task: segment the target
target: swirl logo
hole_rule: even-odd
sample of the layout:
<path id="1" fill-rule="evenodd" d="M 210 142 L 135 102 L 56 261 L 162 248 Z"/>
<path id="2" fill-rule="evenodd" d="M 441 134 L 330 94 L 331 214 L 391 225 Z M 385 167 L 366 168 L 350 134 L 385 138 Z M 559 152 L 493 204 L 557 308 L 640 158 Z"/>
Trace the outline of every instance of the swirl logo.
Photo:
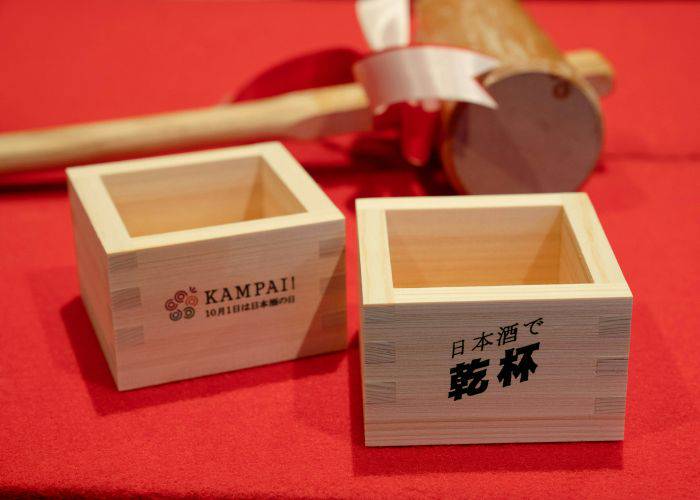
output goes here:
<path id="1" fill-rule="evenodd" d="M 178 290 L 173 296 L 166 301 L 164 306 L 172 321 L 178 321 L 184 317 L 184 319 L 190 319 L 194 317 L 196 312 L 195 308 L 198 303 L 198 299 L 196 295 L 197 291 L 195 287 L 189 287 L 187 291 L 183 290 Z"/>

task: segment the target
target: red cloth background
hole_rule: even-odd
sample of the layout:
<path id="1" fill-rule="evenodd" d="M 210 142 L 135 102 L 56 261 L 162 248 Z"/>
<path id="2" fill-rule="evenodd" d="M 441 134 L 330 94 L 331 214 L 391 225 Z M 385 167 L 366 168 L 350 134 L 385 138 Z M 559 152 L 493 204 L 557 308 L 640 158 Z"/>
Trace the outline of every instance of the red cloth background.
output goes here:
<path id="1" fill-rule="evenodd" d="M 347 216 L 350 350 L 344 352 L 118 394 L 79 297 L 68 203 L 62 170 L 0 177 L 0 434 L 0 494 L 168 495 L 311 496 L 621 497 L 697 497 L 699 483 L 698 448 L 700 261 L 700 121 L 698 33 L 700 6 L 697 2 L 607 1 L 531 1 L 526 6 L 564 49 L 588 46 L 600 49 L 613 61 L 618 72 L 616 93 L 604 101 L 608 140 L 599 166 L 582 189 L 589 193 L 635 297 L 625 442 L 425 447 L 370 449 L 363 446 L 357 331 L 356 243 L 353 204 L 354 197 L 450 193 L 438 169 L 414 170 L 401 163 L 392 142 L 365 141 L 349 152 L 352 136 L 311 143 L 291 142 L 286 144 Z M 267 68 L 305 53 L 339 47 L 366 50 L 349 1 L 244 1 L 84 0 L 45 1 L 5 0 L 0 2 L 0 131 L 208 105 L 225 99 Z"/>

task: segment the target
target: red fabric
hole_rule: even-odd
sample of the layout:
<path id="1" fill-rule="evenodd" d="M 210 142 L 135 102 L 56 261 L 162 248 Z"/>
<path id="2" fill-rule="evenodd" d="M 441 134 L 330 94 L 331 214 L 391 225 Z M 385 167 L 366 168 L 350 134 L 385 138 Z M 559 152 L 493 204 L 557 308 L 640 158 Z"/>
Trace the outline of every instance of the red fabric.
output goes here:
<path id="1" fill-rule="evenodd" d="M 564 48 L 591 46 L 600 49 L 614 61 L 618 74 L 618 89 L 605 103 L 607 143 L 603 158 L 584 190 L 589 193 L 635 297 L 625 442 L 388 448 L 370 449 L 363 446 L 359 364 L 356 341 L 349 351 L 123 393 L 117 393 L 79 297 L 68 203 L 61 171 L 0 177 L 0 282 L 4 295 L 0 311 L 0 494 L 26 493 L 108 495 L 370 496 L 567 497 L 696 497 L 699 484 L 698 451 L 700 372 L 698 330 L 700 237 L 698 233 L 700 172 L 697 27 L 700 23 L 700 5 L 694 2 L 560 2 L 528 2 L 528 7 Z M 126 0 L 4 1 L 0 5 L 0 129 L 8 130 L 212 104 L 236 93 L 264 69 L 301 54 L 338 47 L 365 50 L 350 1 L 250 2 Z M 354 197 L 450 193 L 438 168 L 412 169 L 399 160 L 399 145 L 382 136 L 354 141 L 353 137 L 287 145 L 347 216 L 349 332 L 356 339 L 358 322 Z"/>

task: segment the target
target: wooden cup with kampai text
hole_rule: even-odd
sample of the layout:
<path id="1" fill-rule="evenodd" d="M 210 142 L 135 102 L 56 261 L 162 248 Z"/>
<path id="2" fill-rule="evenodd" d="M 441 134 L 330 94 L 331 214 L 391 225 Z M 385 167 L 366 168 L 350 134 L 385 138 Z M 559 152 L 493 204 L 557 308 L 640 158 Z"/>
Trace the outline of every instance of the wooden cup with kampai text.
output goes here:
<path id="1" fill-rule="evenodd" d="M 344 349 L 346 345 L 345 282 L 345 225 L 343 215 L 280 143 L 265 144 L 72 168 L 67 171 L 75 235 L 77 262 L 82 298 L 118 389 L 124 390 Z"/>
<path id="2" fill-rule="evenodd" d="M 619 440 L 623 439 L 632 296 L 588 197 L 582 193 L 560 194 L 361 199 L 357 203 L 361 297 L 360 341 L 363 387 L 365 441 L 368 446 L 470 443 Z"/>

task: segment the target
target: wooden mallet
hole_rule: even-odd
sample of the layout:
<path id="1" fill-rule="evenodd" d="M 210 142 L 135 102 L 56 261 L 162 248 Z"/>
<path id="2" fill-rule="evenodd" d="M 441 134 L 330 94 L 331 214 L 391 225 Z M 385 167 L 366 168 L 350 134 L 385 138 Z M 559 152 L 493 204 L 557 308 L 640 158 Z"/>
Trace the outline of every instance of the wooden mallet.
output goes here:
<path id="1" fill-rule="evenodd" d="M 446 103 L 443 107 L 443 137 L 441 141 L 441 155 L 447 174 L 457 190 L 474 193 L 567 191 L 576 189 L 592 169 L 599 155 L 602 142 L 602 127 L 598 96 L 609 91 L 612 80 L 612 69 L 604 57 L 593 51 L 579 51 L 562 55 L 515 0 L 419 0 L 415 3 L 418 42 L 459 46 L 499 58 L 503 65 L 485 77 L 483 84 L 499 105 L 494 110 L 468 104 Z M 349 84 L 299 91 L 254 101 L 138 117 L 0 134 L 0 172 L 22 171 L 54 166 L 77 165 L 125 155 L 150 154 L 168 150 L 274 138 L 314 138 L 346 132 L 369 130 L 373 121 L 367 97 L 361 84 Z"/>

